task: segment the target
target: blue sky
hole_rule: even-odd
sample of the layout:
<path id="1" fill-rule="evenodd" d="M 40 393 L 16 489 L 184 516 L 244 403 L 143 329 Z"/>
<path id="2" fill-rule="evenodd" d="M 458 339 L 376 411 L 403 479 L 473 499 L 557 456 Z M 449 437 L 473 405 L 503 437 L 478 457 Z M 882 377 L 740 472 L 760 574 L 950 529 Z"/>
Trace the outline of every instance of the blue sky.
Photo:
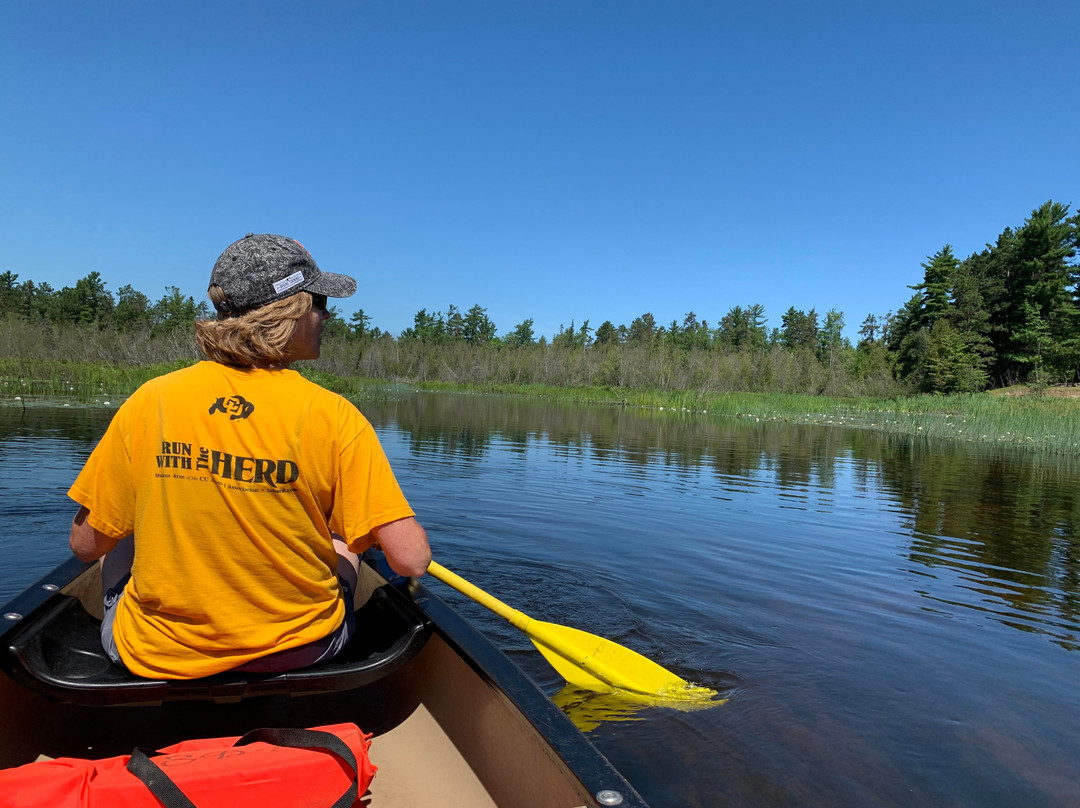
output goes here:
<path id="1" fill-rule="evenodd" d="M 374 0 L 370 2 L 35 2 L 5 3 L 0 17 L 0 269 L 59 288 L 96 269 L 114 292 L 127 283 L 156 300 L 170 284 L 202 301 L 211 265 L 224 247 L 247 232 L 278 232 L 301 240 L 324 269 L 357 276 L 359 293 L 338 304 L 345 316 L 362 307 L 375 325 L 398 334 L 418 311 L 482 305 L 502 335 L 527 318 L 549 338 L 564 323 L 625 324 L 646 311 L 665 324 L 693 312 L 713 325 L 734 305 L 763 304 L 771 329 L 788 308 L 843 311 L 850 338 L 866 316 L 899 309 L 922 278 L 921 262 L 948 242 L 961 258 L 979 250 L 1048 199 L 1080 205 L 1078 3 L 966 2 L 636 2 L 632 0 Z"/>

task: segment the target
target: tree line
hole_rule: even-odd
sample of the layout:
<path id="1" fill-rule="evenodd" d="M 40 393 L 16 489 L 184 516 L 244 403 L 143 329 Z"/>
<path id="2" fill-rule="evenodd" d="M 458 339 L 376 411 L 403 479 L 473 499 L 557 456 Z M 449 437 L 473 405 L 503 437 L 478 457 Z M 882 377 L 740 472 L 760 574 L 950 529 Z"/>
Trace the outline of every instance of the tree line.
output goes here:
<path id="1" fill-rule="evenodd" d="M 594 328 L 588 320 L 561 327 L 550 342 L 534 335 L 532 319 L 527 319 L 500 337 L 479 303 L 464 313 L 450 305 L 446 314 L 421 309 L 398 340 L 433 345 L 452 343 L 579 350 L 625 347 L 762 354 L 783 350 L 796 355 L 800 362 L 817 361 L 833 376 L 839 372 L 849 380 L 879 379 L 886 370 L 903 390 L 915 392 L 973 392 L 1025 382 L 1036 386 L 1080 382 L 1080 270 L 1075 259 L 1080 238 L 1080 214 L 1070 216 L 1069 206 L 1050 200 L 1033 211 L 1020 227 L 1008 227 L 986 248 L 960 260 L 947 243 L 922 264 L 923 282 L 909 287 L 916 293 L 896 312 L 868 315 L 859 328 L 860 339 L 854 347 L 843 335 L 844 313 L 832 308 L 821 319 L 816 311 L 790 308 L 782 315 L 780 326 L 768 329 L 762 305 L 733 306 L 714 327 L 691 311 L 682 319 L 661 326 L 649 312 L 622 326 L 607 320 Z M 343 337 L 362 337 L 364 332 L 343 328 Z"/>
<path id="2" fill-rule="evenodd" d="M 732 306 L 714 326 L 691 310 L 683 319 L 660 325 L 649 311 L 622 325 L 606 320 L 594 327 L 589 319 L 561 326 L 551 339 L 536 335 L 531 317 L 500 335 L 483 306 L 416 312 L 413 325 L 395 336 L 374 326 L 362 308 L 345 320 L 335 308 L 325 328 L 323 367 L 333 372 L 391 379 L 590 385 L 668 389 L 892 395 L 907 392 L 970 392 L 1023 382 L 1039 385 L 1077 382 L 1080 371 L 1080 269 L 1075 262 L 1080 221 L 1066 206 L 1049 200 L 1016 228 L 1006 228 L 992 245 L 960 261 L 947 244 L 928 257 L 912 297 L 894 313 L 866 316 L 855 345 L 843 336 L 844 312 L 788 309 L 770 330 L 762 305 Z M 197 317 L 209 315 L 208 307 L 170 286 L 156 302 L 126 284 L 114 297 L 97 271 L 60 290 L 8 273 L 0 273 L 0 317 L 8 322 L 84 328 L 99 333 L 145 336 L 148 344 L 167 343 L 175 353 L 178 333 Z"/>
<path id="3" fill-rule="evenodd" d="M 19 276 L 8 270 L 0 274 L 0 316 L 14 316 L 33 322 L 56 324 L 90 325 L 102 328 L 113 328 L 122 332 L 145 332 L 154 337 L 189 327 L 196 318 L 209 316 L 210 310 L 206 302 L 196 304 L 192 296 L 184 296 L 177 287 L 167 286 L 161 298 L 152 303 L 146 295 L 129 285 L 122 286 L 115 297 L 106 287 L 106 283 L 98 271 L 92 271 L 73 285 L 56 290 L 49 283 L 30 280 L 19 283 Z"/>

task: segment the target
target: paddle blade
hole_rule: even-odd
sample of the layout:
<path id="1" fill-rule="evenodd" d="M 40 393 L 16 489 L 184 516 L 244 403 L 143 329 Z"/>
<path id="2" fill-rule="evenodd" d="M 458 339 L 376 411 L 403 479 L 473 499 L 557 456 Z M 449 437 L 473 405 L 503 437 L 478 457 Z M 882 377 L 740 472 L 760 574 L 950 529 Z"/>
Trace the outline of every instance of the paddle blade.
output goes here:
<path id="1" fill-rule="evenodd" d="M 601 691 L 617 689 L 675 699 L 704 700 L 711 699 L 717 694 L 713 690 L 693 685 L 643 656 L 612 641 L 574 628 L 532 620 L 524 630 L 536 647 L 561 676 L 571 684 L 587 689 Z"/>

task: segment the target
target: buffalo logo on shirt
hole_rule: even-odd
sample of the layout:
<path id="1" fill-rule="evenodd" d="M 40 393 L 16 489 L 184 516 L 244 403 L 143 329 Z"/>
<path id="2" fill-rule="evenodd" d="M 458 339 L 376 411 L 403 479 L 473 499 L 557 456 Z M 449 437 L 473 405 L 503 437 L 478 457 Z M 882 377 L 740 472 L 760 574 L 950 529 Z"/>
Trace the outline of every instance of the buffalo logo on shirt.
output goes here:
<path id="1" fill-rule="evenodd" d="M 229 415 L 230 420 L 245 419 L 251 415 L 255 408 L 253 404 L 249 402 L 241 396 L 235 394 L 234 396 L 218 398 L 209 409 L 208 413 L 212 415 L 218 412 Z"/>

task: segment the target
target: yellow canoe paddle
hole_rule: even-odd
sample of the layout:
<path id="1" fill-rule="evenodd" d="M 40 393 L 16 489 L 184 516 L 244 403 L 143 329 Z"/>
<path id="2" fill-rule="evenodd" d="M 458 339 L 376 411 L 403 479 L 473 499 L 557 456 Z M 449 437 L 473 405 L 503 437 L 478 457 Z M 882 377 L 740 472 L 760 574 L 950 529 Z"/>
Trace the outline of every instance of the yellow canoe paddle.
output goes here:
<path id="1" fill-rule="evenodd" d="M 717 695 L 715 691 L 692 684 L 639 654 L 604 638 L 577 629 L 535 620 L 495 598 L 433 560 L 427 569 L 430 574 L 508 621 L 525 634 L 560 675 L 572 685 L 602 692 L 614 689 L 659 696 L 669 699 L 706 700 Z"/>

